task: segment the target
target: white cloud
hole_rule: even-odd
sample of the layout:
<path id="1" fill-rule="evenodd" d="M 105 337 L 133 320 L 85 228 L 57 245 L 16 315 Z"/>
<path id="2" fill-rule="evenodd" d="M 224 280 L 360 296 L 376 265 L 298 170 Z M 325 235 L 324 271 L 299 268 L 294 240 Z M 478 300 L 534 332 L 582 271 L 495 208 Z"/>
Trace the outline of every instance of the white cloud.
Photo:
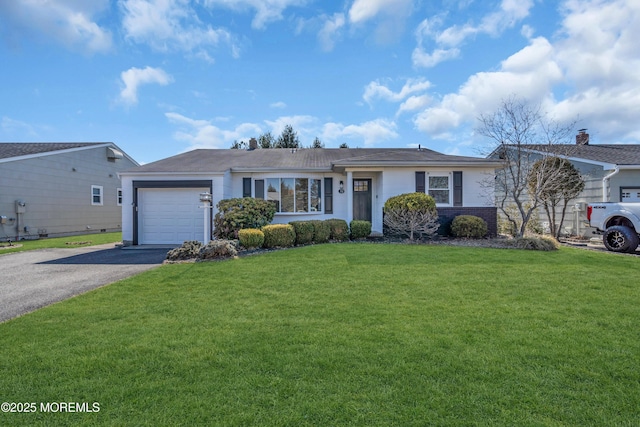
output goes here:
<path id="1" fill-rule="evenodd" d="M 330 17 L 323 17 L 325 21 L 321 29 L 318 33 L 318 37 L 322 50 L 326 52 L 333 50 L 335 44 L 341 33 L 341 29 L 345 26 L 345 18 L 343 13 L 336 13 Z"/>
<path id="2" fill-rule="evenodd" d="M 173 78 L 160 68 L 153 68 L 148 66 L 143 69 L 136 68 L 134 67 L 121 73 L 121 79 L 124 85 L 124 86 L 120 93 L 120 100 L 129 105 L 136 104 L 138 101 L 137 92 L 140 85 L 147 84 L 153 84 L 166 85 L 172 82 Z"/>
<path id="3" fill-rule="evenodd" d="M 271 104 L 270 105 L 271 108 L 282 109 L 287 107 L 286 103 L 279 101 L 280 102 L 275 102 Z"/>
<path id="4" fill-rule="evenodd" d="M 212 62 L 208 49 L 224 44 L 229 45 L 233 56 L 237 57 L 239 53 L 239 48 L 234 42 L 232 35 L 224 29 L 215 29 L 201 22 L 196 12 L 188 0 L 120 0 L 120 5 L 124 16 L 122 24 L 127 38 L 136 42 L 147 44 L 155 50 L 163 52 L 179 51 L 192 53 L 199 58 Z"/>
<path id="5" fill-rule="evenodd" d="M 41 36 L 48 40 L 52 40 L 65 46 L 69 49 L 89 53 L 106 52 L 112 48 L 112 36 L 109 30 L 105 29 L 93 20 L 94 16 L 105 11 L 109 6 L 108 0 L 98 0 L 90 2 L 71 0 L 51 0 L 47 1 L 29 0 L 7 1 L 0 2 L 0 21 L 6 21 L 3 25 L 11 32 L 18 34 L 17 40 L 21 37 L 21 33 L 26 30 L 27 34 Z"/>
<path id="6" fill-rule="evenodd" d="M 534 4 L 533 0 L 503 0 L 498 10 L 484 16 L 478 25 L 467 23 L 463 25 L 454 25 L 440 31 L 445 16 L 441 15 L 423 20 L 416 30 L 417 45 L 413 52 L 412 57 L 414 66 L 426 68 L 433 67 L 441 62 L 453 59 L 460 55 L 460 47 L 469 38 L 481 34 L 485 34 L 496 37 L 509 28 L 513 27 L 528 15 Z M 432 43 L 436 45 L 430 53 L 426 46 Z"/>
<path id="7" fill-rule="evenodd" d="M 405 13 L 413 5 L 413 0 L 355 0 L 352 5 L 349 11 L 349 21 L 356 24 L 370 20 L 381 14 L 395 14 L 400 12 Z"/>
<path id="8" fill-rule="evenodd" d="M 382 142 L 398 138 L 395 122 L 390 121 L 383 119 L 376 119 L 376 120 L 365 122 L 358 125 L 344 125 L 341 123 L 326 123 L 323 127 L 321 139 L 324 141 L 342 143 L 346 139 L 357 142 L 362 141 L 366 147 L 370 147 Z"/>
<path id="9" fill-rule="evenodd" d="M 201 148 L 229 148 L 234 141 L 247 141 L 252 138 L 262 133 L 261 127 L 251 123 L 244 123 L 240 124 L 231 130 L 225 130 L 213 125 L 211 121 L 193 119 L 177 113 L 169 112 L 164 114 L 169 122 L 178 126 L 179 128 L 173 135 L 176 140 L 181 141 L 186 141 L 189 145 L 189 150 Z"/>
<path id="10" fill-rule="evenodd" d="M 0 121 L 0 128 L 2 132 L 13 138 L 16 135 L 26 136 L 30 137 L 34 137 L 38 134 L 34 126 L 22 121 L 16 120 L 4 115 Z"/>
<path id="11" fill-rule="evenodd" d="M 543 37 L 532 38 L 526 47 L 504 60 L 497 71 L 478 73 L 469 77 L 457 92 L 447 94 L 414 117 L 415 127 L 435 138 L 449 138 L 457 128 L 477 125 L 476 119 L 480 114 L 494 111 L 505 98 L 514 95 L 536 104 L 540 104 L 549 116 L 561 121 L 580 120 L 579 126 L 587 127 L 604 142 L 637 141 L 640 137 L 636 121 L 640 114 L 640 75 L 636 72 L 640 67 L 640 54 L 636 42 L 640 37 L 640 3 L 621 0 L 605 2 L 599 0 L 585 1 L 570 0 L 563 3 L 565 13 L 561 31 L 553 44 Z"/>
<path id="12" fill-rule="evenodd" d="M 440 102 L 417 115 L 414 121 L 416 128 L 429 134 L 433 137 L 448 138 L 454 128 L 466 122 L 472 122 L 480 113 L 490 111 L 496 108 L 502 100 L 514 94 L 535 102 L 542 102 L 549 97 L 554 84 L 560 83 L 562 79 L 562 71 L 554 60 L 554 49 L 545 38 L 537 38 L 532 41 L 530 45 L 503 61 L 500 71 L 478 73 L 470 77 L 461 87 L 458 93 L 445 95 Z"/>
<path id="13" fill-rule="evenodd" d="M 300 142 L 304 145 L 310 144 L 317 135 L 318 127 L 318 121 L 315 117 L 307 115 L 297 115 L 293 116 L 281 116 L 274 120 L 265 120 L 265 122 L 269 128 L 269 130 L 276 139 L 282 132 L 287 125 L 291 125 L 298 135 Z"/>
<path id="14" fill-rule="evenodd" d="M 400 102 L 409 96 L 417 92 L 423 92 L 431 87 L 431 83 L 423 78 L 417 79 L 408 79 L 399 92 L 395 92 L 383 85 L 378 81 L 371 82 L 366 86 L 363 98 L 367 103 L 371 104 L 374 99 L 379 98 L 391 102 Z"/>
<path id="15" fill-rule="evenodd" d="M 308 2 L 305 0 L 204 0 L 205 5 L 209 7 L 222 6 L 235 10 L 240 10 L 251 9 L 255 10 L 255 16 L 252 22 L 252 27 L 256 29 L 264 29 L 268 23 L 275 22 L 283 19 L 282 14 L 288 7 L 301 6 Z"/>

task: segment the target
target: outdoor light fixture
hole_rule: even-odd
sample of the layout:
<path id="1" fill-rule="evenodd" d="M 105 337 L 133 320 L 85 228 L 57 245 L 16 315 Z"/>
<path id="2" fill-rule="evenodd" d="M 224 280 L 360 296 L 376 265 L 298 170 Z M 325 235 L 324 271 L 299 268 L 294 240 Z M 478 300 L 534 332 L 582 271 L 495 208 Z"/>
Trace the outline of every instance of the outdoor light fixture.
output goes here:
<path id="1" fill-rule="evenodd" d="M 345 190 L 344 189 L 344 182 L 341 180 L 339 183 L 339 193 L 343 194 Z"/>
<path id="2" fill-rule="evenodd" d="M 200 201 L 204 203 L 210 203 L 212 200 L 212 196 L 211 194 L 207 192 L 204 192 L 199 194 L 200 198 Z"/>

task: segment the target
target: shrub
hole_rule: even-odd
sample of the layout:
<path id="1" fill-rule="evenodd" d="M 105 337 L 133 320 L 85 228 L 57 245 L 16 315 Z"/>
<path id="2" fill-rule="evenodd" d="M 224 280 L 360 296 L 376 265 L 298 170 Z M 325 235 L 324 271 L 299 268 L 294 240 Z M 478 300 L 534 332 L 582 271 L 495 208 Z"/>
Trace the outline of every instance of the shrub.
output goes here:
<path id="1" fill-rule="evenodd" d="M 435 201 L 432 197 L 424 193 L 415 192 L 403 194 L 389 198 L 385 203 L 384 208 L 384 224 L 388 227 L 391 232 L 408 236 L 412 241 L 416 235 L 421 236 L 430 236 L 436 233 L 439 227 L 438 218 Z"/>
<path id="2" fill-rule="evenodd" d="M 262 228 L 264 235 L 264 242 L 263 246 L 266 248 L 281 247 L 290 247 L 294 245 L 296 236 L 293 226 L 289 224 L 274 224 L 272 225 L 267 225 Z"/>
<path id="3" fill-rule="evenodd" d="M 532 250 L 543 251 L 553 251 L 558 249 L 557 242 L 551 239 L 545 238 L 539 238 L 523 237 L 521 238 L 517 238 L 510 241 L 511 246 L 518 249 Z"/>
<path id="4" fill-rule="evenodd" d="M 369 221 L 359 220 L 352 220 L 350 224 L 350 229 L 351 239 L 359 239 L 368 237 L 371 233 L 371 229 L 372 225 Z"/>
<path id="5" fill-rule="evenodd" d="M 184 260 L 197 259 L 199 255 L 200 250 L 203 246 L 201 242 L 197 241 L 185 241 L 180 247 L 170 250 L 167 254 L 166 259 L 172 261 Z"/>
<path id="6" fill-rule="evenodd" d="M 341 219 L 329 219 L 325 221 L 329 226 L 330 230 L 330 239 L 337 241 L 344 241 L 349 240 L 349 227 L 346 221 Z"/>
<path id="7" fill-rule="evenodd" d="M 238 230 L 248 228 L 260 228 L 272 222 L 275 212 L 275 205 L 271 202 L 266 200 L 251 198 L 237 198 L 221 200 L 217 205 L 217 212 L 214 218 L 214 235 L 219 239 L 234 239 L 238 238 Z"/>
<path id="8" fill-rule="evenodd" d="M 309 221 L 293 221 L 288 224 L 293 226 L 295 234 L 295 245 L 303 245 L 311 243 L 313 241 L 314 231 L 314 225 Z"/>
<path id="9" fill-rule="evenodd" d="M 213 240 L 209 242 L 206 246 L 202 246 L 199 253 L 199 259 L 206 260 L 211 259 L 215 259 L 232 258 L 237 256 L 237 251 L 235 243 L 232 241 L 222 239 L 220 240 Z"/>
<path id="10" fill-rule="evenodd" d="M 328 242 L 331 234 L 331 230 L 330 225 L 326 221 L 318 220 L 314 220 L 310 221 L 314 227 L 314 232 L 313 243 L 324 243 Z"/>
<path id="11" fill-rule="evenodd" d="M 258 248 L 262 247 L 265 238 L 264 234 L 261 230 L 252 228 L 246 228 L 238 231 L 238 236 L 240 244 L 244 247 L 248 249 Z"/>
<path id="12" fill-rule="evenodd" d="M 486 221 L 479 217 L 471 215 L 459 215 L 454 218 L 451 225 L 451 232 L 455 237 L 474 238 L 481 238 L 487 235 L 488 231 L 488 227 Z"/>

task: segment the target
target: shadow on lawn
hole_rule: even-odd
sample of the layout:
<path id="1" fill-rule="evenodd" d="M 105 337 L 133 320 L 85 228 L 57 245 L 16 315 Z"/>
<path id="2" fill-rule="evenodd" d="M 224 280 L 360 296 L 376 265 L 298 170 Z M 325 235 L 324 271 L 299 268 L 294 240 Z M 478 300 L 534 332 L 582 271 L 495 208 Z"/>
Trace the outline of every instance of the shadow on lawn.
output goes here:
<path id="1" fill-rule="evenodd" d="M 89 265 L 87 264 L 108 265 L 162 264 L 166 256 L 167 249 L 124 250 L 117 248 L 111 248 L 67 257 L 44 262 L 39 264 L 67 265 L 78 264 Z"/>

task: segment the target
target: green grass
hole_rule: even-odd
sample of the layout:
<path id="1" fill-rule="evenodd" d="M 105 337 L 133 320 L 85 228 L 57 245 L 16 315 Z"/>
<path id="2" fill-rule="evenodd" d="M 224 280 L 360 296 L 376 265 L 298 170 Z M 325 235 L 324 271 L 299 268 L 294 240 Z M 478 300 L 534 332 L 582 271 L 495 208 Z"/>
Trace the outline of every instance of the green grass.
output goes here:
<path id="1" fill-rule="evenodd" d="M 0 425 L 161 425 L 390 426 L 432 425 L 447 426 L 633 426 L 640 421 L 640 292 L 636 279 L 640 258 L 566 248 L 550 252 L 411 245 L 337 244 L 306 247 L 221 262 L 167 265 L 0 325 L 0 402 L 99 402 L 100 413 L 58 413 L 0 414 Z"/>
<path id="2" fill-rule="evenodd" d="M 22 240 L 18 242 L 13 242 L 14 245 L 22 245 L 19 247 L 7 247 L 8 243 L 4 242 L 0 244 L 0 255 L 7 253 L 18 252 L 38 249 L 53 248 L 66 248 L 87 246 L 121 242 L 122 241 L 121 232 L 111 232 L 109 233 L 100 233 L 52 238 L 46 238 L 35 240 Z"/>

